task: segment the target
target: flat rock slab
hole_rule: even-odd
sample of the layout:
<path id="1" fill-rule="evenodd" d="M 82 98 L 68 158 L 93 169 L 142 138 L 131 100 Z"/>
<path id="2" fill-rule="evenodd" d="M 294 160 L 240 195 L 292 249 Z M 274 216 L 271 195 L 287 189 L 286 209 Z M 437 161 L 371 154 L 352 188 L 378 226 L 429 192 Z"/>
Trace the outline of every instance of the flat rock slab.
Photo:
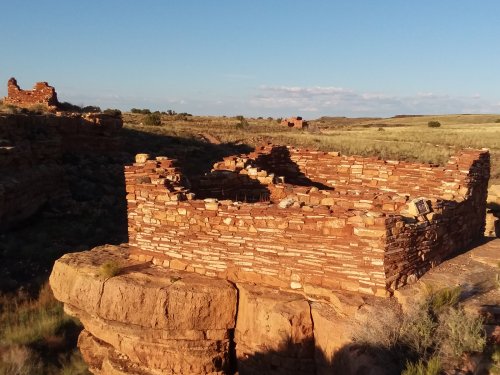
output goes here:
<path id="1" fill-rule="evenodd" d="M 157 329 L 176 330 L 195 330 L 230 329 L 235 327 L 237 292 L 233 285 L 225 280 L 205 277 L 198 274 L 165 269 L 148 263 L 129 260 L 127 247 L 106 245 L 84 252 L 66 254 L 55 262 L 50 278 L 50 284 L 56 298 L 64 303 L 106 320 Z M 111 277 L 106 277 L 101 270 L 101 266 L 106 263 L 112 263 L 119 268 L 118 275 Z"/>
<path id="2" fill-rule="evenodd" d="M 493 239 L 484 244 L 477 247 L 470 251 L 470 255 L 472 259 L 476 261 L 487 265 L 496 268 L 500 268 L 500 239 Z"/>
<path id="3" fill-rule="evenodd" d="M 67 313 L 80 319 L 85 327 L 78 342 L 83 355 L 94 374 L 220 374 L 228 371 L 230 364 L 230 338 L 236 325 L 237 289 L 225 280 L 210 278 L 193 273 L 164 269 L 153 264 L 129 260 L 128 247 L 107 245 L 83 252 L 66 254 L 55 263 L 50 279 L 50 284 L 56 298 L 63 302 Z M 110 275 L 103 271 L 103 264 L 111 264 L 118 269 L 117 275 Z"/>
<path id="4" fill-rule="evenodd" d="M 412 285 L 408 285 L 395 292 L 395 297 L 405 310 L 410 310 L 416 301 L 421 300 L 430 286 L 434 290 L 448 287 L 461 287 L 462 291 L 461 300 L 463 307 L 468 310 L 481 313 L 489 324 L 498 325 L 500 321 L 500 288 L 498 288 L 498 278 L 500 274 L 499 262 L 500 258 L 500 239 L 495 239 L 482 244 L 471 250 L 448 260 L 427 272 L 419 281 Z"/>

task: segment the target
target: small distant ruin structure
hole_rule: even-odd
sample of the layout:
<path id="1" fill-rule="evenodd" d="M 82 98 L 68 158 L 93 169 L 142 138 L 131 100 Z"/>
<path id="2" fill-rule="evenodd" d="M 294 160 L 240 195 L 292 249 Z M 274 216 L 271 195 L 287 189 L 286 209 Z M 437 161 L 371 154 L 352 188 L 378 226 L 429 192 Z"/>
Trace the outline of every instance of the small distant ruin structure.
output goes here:
<path id="1" fill-rule="evenodd" d="M 7 105 L 12 105 L 24 108 L 32 108 L 30 107 L 41 105 L 50 110 L 56 110 L 59 104 L 55 88 L 51 86 L 46 82 L 37 82 L 32 90 L 22 90 L 19 86 L 15 78 L 10 78 L 8 82 L 8 95 L 3 99 L 3 103 Z"/>
<path id="2" fill-rule="evenodd" d="M 308 122 L 304 120 L 303 119 L 302 117 L 298 116 L 294 117 L 291 117 L 283 119 L 280 124 L 283 126 L 286 126 L 292 128 L 297 128 L 299 129 L 308 128 Z"/>

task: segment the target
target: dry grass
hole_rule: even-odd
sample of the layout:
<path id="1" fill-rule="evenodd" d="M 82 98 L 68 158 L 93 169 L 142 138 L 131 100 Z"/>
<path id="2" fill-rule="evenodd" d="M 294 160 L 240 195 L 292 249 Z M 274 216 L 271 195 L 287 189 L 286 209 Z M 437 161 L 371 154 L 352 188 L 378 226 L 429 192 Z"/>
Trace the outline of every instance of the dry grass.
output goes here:
<path id="1" fill-rule="evenodd" d="M 385 159 L 394 159 L 439 164 L 444 164 L 457 149 L 470 147 L 475 148 L 489 148 L 492 156 L 492 182 L 500 182 L 500 123 L 495 122 L 500 115 L 463 115 L 427 116 L 381 119 L 344 119 L 313 121 L 313 126 L 321 131 L 308 131 L 288 128 L 278 125 L 277 120 L 261 119 L 246 119 L 249 125 L 244 127 L 238 126 L 242 120 L 235 118 L 203 116 L 195 116 L 179 119 L 174 116 L 162 116 L 162 126 L 152 127 L 140 125 L 141 115 L 126 113 L 123 117 L 127 127 L 143 131 L 188 139 L 193 138 L 200 138 L 200 133 L 209 133 L 223 143 L 244 143 L 254 147 L 266 142 L 291 145 L 328 151 L 338 151 L 347 155 L 378 156 Z M 429 121 L 438 121 L 442 124 L 440 128 L 431 128 L 427 125 Z"/>
<path id="2" fill-rule="evenodd" d="M 99 268 L 99 275 L 106 279 L 113 277 L 119 274 L 121 270 L 120 266 L 115 262 L 113 261 L 106 261 L 106 262 L 102 264 Z"/>
<path id="3" fill-rule="evenodd" d="M 62 304 L 55 299 L 49 286 L 45 284 L 39 292 L 38 298 L 32 299 L 25 295 L 0 295 L 0 375 L 36 375 L 40 374 L 53 375 L 59 374 L 74 375 L 88 375 L 88 371 L 78 352 L 74 350 L 76 335 L 80 329 L 78 323 L 64 313 Z"/>
<path id="4" fill-rule="evenodd" d="M 437 357 L 433 357 L 426 363 L 420 360 L 416 363 L 407 363 L 407 367 L 402 373 L 402 375 L 437 375 L 441 373 L 441 360 Z"/>
<path id="5" fill-rule="evenodd" d="M 393 308 L 382 306 L 366 314 L 366 319 L 359 321 L 352 333 L 352 339 L 356 342 L 371 347 L 382 349 L 385 353 L 389 353 L 400 362 L 406 362 L 406 374 L 436 374 L 441 366 L 451 368 L 457 365 L 464 354 L 479 353 L 485 350 L 486 341 L 482 317 L 466 312 L 458 303 L 459 289 L 451 289 L 435 290 L 430 289 L 425 299 L 414 307 L 410 313 L 402 314 Z"/>

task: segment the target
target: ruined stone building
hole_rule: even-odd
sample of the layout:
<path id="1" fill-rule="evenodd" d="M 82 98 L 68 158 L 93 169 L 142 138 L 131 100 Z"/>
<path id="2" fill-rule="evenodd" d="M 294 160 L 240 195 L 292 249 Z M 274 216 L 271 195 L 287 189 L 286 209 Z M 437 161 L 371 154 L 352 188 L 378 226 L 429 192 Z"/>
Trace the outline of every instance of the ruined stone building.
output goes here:
<path id="1" fill-rule="evenodd" d="M 487 186 L 489 175 L 489 155 L 487 151 L 465 150 L 452 157 L 445 167 L 397 161 L 390 161 L 280 146 L 267 145 L 250 154 L 227 158 L 214 166 L 214 170 L 199 181 L 195 194 L 182 184 L 182 174 L 173 160 L 161 157 L 127 166 L 125 170 L 129 216 L 129 240 L 132 257 L 167 267 L 237 281 L 246 281 L 293 289 L 320 287 L 353 291 L 383 296 L 416 279 L 455 251 L 462 249 L 484 233 Z"/>
<path id="2" fill-rule="evenodd" d="M 296 128 L 300 129 L 307 128 L 309 124 L 305 121 L 304 121 L 302 117 L 298 116 L 297 117 L 293 117 L 285 118 L 279 123 L 283 126 L 286 126 L 292 128 Z"/>
<path id="3" fill-rule="evenodd" d="M 50 110 L 56 110 L 59 103 L 55 89 L 46 82 L 37 82 L 32 90 L 23 90 L 19 87 L 15 78 L 11 78 L 8 82 L 8 95 L 3 100 L 3 104 L 18 106 L 16 107 L 28 108 L 39 105 L 43 106 Z"/>
<path id="4" fill-rule="evenodd" d="M 79 347 L 91 371 L 97 374 L 233 374 L 237 367 L 238 374 L 292 374 L 325 375 L 333 373 L 354 374 L 368 367 L 383 374 L 387 370 L 353 351 L 349 369 L 332 372 L 336 356 L 350 341 L 351 322 L 373 314 L 395 290 L 413 282 L 446 258 L 467 246 L 483 234 L 490 154 L 485 150 L 465 150 L 457 153 L 443 166 L 368 158 L 282 146 L 266 145 L 248 154 L 228 157 L 214 165 L 211 172 L 188 185 L 177 162 L 166 157 L 137 156 L 136 163 L 125 167 L 129 243 L 119 246 L 103 246 L 84 252 L 67 254 L 56 262 L 50 280 L 55 296 L 65 304 L 65 311 L 79 318 L 85 328 L 79 336 Z M 117 275 L 101 276 L 101 267 L 108 262 L 118 265 L 120 270 Z"/>

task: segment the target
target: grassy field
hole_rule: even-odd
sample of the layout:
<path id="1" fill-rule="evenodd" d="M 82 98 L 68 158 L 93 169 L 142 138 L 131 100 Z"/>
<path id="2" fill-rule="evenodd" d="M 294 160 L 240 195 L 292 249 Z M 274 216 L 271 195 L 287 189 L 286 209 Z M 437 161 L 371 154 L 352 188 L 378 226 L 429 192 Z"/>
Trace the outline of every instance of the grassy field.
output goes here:
<path id="1" fill-rule="evenodd" d="M 349 155 L 378 156 L 385 159 L 395 159 L 440 164 L 444 164 L 456 150 L 469 147 L 490 149 L 492 157 L 491 183 L 500 183 L 500 121 L 500 115 L 455 115 L 400 117 L 385 119 L 363 118 L 357 119 L 335 118 L 322 118 L 311 122 L 310 130 L 292 129 L 280 126 L 277 120 L 267 119 L 242 119 L 223 117 L 180 116 L 162 116 L 162 124 L 158 126 L 142 126 L 144 115 L 127 113 L 123 116 L 126 128 L 155 134 L 188 139 L 194 138 L 213 142 L 213 138 L 222 143 L 246 144 L 256 146 L 265 142 L 292 145 L 330 151 L 337 151 Z M 428 121 L 439 121 L 442 125 L 436 129 L 428 126 Z"/>

